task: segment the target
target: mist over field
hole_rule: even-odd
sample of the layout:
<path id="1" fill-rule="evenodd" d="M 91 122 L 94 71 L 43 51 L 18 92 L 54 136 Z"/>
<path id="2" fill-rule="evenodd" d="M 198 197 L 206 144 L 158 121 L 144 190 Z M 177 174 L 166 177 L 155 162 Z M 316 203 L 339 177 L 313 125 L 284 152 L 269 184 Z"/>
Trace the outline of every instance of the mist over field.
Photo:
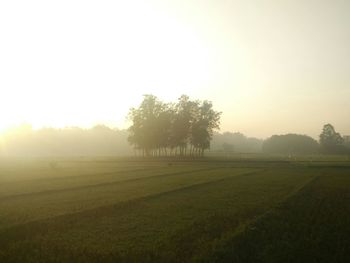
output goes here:
<path id="1" fill-rule="evenodd" d="M 134 148 L 127 142 L 128 134 L 128 130 L 123 130 L 113 129 L 103 125 L 99 125 L 89 129 L 83 129 L 76 127 L 57 129 L 50 128 L 37 130 L 33 130 L 30 126 L 21 126 L 16 133 L 12 133 L 4 136 L 0 145 L 0 152 L 2 157 L 37 157 L 82 156 L 131 156 L 135 155 Z M 249 138 L 238 132 L 234 133 L 215 133 L 211 142 L 211 151 L 214 152 L 234 151 L 238 153 L 261 153 L 263 140 L 255 138 Z"/>
<path id="2" fill-rule="evenodd" d="M 70 127 L 59 129 L 47 128 L 35 130 L 29 125 L 22 125 L 8 133 L 3 134 L 0 144 L 0 156 L 5 157 L 36 157 L 91 156 L 136 156 L 139 154 L 136 148 L 127 141 L 130 135 L 129 130 L 122 130 L 110 128 L 104 125 L 98 125 L 88 129 L 76 127 Z M 326 153 L 320 141 L 306 135 L 291 134 L 281 135 L 274 135 L 268 138 L 264 139 L 248 137 L 239 132 L 223 132 L 215 131 L 212 136 L 209 146 L 205 151 L 207 155 L 212 156 L 218 155 L 261 154 L 281 154 L 286 156 L 295 155 L 305 155 Z M 329 149 L 328 153 L 349 154 L 350 144 L 350 140 L 349 136 L 342 136 L 340 144 L 331 146 L 339 149 Z"/>

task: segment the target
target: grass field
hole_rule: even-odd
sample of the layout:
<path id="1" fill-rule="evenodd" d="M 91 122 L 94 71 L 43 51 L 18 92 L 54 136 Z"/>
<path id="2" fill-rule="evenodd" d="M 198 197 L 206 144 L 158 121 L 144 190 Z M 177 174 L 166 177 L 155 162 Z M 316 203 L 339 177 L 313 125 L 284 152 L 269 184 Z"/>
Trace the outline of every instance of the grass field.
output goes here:
<path id="1" fill-rule="evenodd" d="M 348 262 L 350 243 L 350 163 L 345 159 L 328 159 L 303 158 L 291 160 L 258 158 L 238 159 L 167 160 L 119 159 L 105 158 L 93 159 L 74 158 L 52 161 L 47 159 L 17 160 L 0 160 L 0 262 Z"/>

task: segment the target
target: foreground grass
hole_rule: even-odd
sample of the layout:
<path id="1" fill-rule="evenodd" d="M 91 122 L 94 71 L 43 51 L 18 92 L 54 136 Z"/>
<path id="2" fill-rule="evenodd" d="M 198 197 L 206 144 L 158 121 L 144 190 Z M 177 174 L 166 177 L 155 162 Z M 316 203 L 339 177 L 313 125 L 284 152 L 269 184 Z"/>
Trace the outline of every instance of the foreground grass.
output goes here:
<path id="1" fill-rule="evenodd" d="M 349 200 L 349 170 L 346 166 L 325 168 L 314 164 L 262 161 L 246 162 L 215 161 L 185 162 L 178 161 L 118 162 L 72 162 L 60 163 L 59 169 L 51 169 L 45 163 L 25 164 L 30 176 L 23 174 L 11 166 L 6 167 L 8 172 L 13 171 L 17 178 L 8 177 L 0 185 L 0 262 L 191 262 L 195 261 L 220 262 L 303 262 L 318 251 L 318 261 L 324 256 L 332 262 L 341 262 L 345 255 L 346 237 L 349 233 L 348 206 L 343 203 Z M 328 255 L 324 245 L 315 245 L 320 243 L 330 246 Z M 299 260 L 291 260 L 289 255 L 296 255 Z M 329 238 L 329 243 L 318 242 Z"/>
<path id="2" fill-rule="evenodd" d="M 240 168 L 236 169 L 220 168 L 214 168 L 194 169 L 183 171 L 179 171 L 176 169 L 171 169 L 167 171 L 159 171 L 145 172 L 148 176 L 143 175 L 139 177 L 130 176 L 126 179 L 121 181 L 116 179 L 96 184 L 83 184 L 78 187 L 65 186 L 68 188 L 58 189 L 53 185 L 53 189 L 40 192 L 26 193 L 22 195 L 7 196 L 0 200 L 0 229 L 8 226 L 60 215 L 68 213 L 75 213 L 81 211 L 109 205 L 130 200 L 160 193 L 174 190 L 189 186 L 218 180 L 224 178 L 253 172 L 258 170 Z"/>
<path id="3" fill-rule="evenodd" d="M 349 262 L 350 234 L 350 169 L 328 169 L 325 175 L 317 177 L 297 194 L 249 226 L 242 233 L 232 236 L 221 242 L 216 248 L 216 252 L 202 260 L 212 262 L 336 262 Z"/>

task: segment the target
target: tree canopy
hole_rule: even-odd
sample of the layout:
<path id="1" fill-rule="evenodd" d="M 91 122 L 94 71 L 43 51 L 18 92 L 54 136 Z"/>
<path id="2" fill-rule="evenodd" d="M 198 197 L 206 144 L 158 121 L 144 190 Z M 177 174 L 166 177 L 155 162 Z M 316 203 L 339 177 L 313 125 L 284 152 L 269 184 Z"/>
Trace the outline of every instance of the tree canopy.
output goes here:
<path id="1" fill-rule="evenodd" d="M 345 153 L 346 149 L 343 138 L 340 134 L 336 132 L 334 127 L 330 124 L 327 124 L 323 126 L 322 134 L 321 132 L 320 137 L 320 144 L 322 152 L 327 153 L 334 154 Z"/>
<path id="2" fill-rule="evenodd" d="M 140 151 L 144 156 L 177 155 L 203 155 L 205 150 L 210 148 L 210 142 L 213 136 L 214 131 L 219 129 L 221 112 L 214 111 L 211 101 L 190 100 L 189 96 L 183 95 L 178 99 L 177 103 L 165 103 L 161 101 L 154 95 L 144 95 L 144 99 L 138 108 L 131 108 L 128 117 L 133 124 L 129 127 L 129 134 L 128 141 L 135 149 Z"/>
<path id="3" fill-rule="evenodd" d="M 266 140 L 264 141 L 262 149 L 263 149 L 263 152 L 268 153 L 295 154 L 308 154 L 317 153 L 319 148 L 317 141 L 310 137 L 306 135 L 292 134 L 288 134 L 284 135 L 274 135 Z"/>

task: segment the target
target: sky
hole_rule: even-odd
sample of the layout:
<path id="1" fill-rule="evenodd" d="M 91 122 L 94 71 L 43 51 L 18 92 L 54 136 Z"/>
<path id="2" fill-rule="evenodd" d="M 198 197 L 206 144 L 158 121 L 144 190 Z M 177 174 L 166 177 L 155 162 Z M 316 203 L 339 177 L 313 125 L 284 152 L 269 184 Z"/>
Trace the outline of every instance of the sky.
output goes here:
<path id="1" fill-rule="evenodd" d="M 275 134 L 296 133 L 307 134 L 317 138 L 324 124 L 331 123 L 343 136 L 350 133 L 350 0 L 244 0 L 238 1 L 218 0 L 80 1 L 74 0 L 64 1 L 13 1 L 0 1 L 0 130 L 23 123 L 31 123 L 34 128 L 75 126 L 88 127 L 102 123 L 115 127 L 127 128 L 126 116 L 130 107 L 137 107 L 144 94 L 153 94 L 165 101 L 174 101 L 184 93 L 195 99 L 212 100 L 215 109 L 222 112 L 221 131 L 239 131 L 249 136 L 265 138 Z"/>

